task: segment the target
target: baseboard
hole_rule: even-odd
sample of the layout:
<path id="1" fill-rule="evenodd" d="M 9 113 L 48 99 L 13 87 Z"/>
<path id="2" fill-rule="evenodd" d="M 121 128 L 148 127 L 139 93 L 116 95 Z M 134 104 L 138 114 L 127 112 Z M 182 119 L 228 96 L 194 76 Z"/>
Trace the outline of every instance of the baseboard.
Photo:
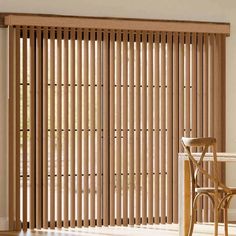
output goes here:
<path id="1" fill-rule="evenodd" d="M 8 217 L 0 217 L 0 231 L 4 231 L 9 230 L 9 226 Z"/>
<path id="2" fill-rule="evenodd" d="M 228 217 L 229 221 L 236 221 L 236 209 L 229 209 L 228 212 Z"/>

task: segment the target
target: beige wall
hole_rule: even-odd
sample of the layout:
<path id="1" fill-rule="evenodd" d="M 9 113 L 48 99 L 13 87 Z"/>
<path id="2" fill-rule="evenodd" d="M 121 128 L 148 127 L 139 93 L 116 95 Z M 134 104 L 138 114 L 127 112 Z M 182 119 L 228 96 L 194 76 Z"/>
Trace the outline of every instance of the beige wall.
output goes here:
<path id="1" fill-rule="evenodd" d="M 227 123 L 227 151 L 236 152 L 236 111 L 235 107 L 236 95 L 236 13 L 236 0 L 147 0 L 119 0 L 115 1 L 109 0 L 52 0 L 54 1 L 46 0 L 0 0 L 0 12 L 46 13 L 88 16 L 105 16 L 110 17 L 145 18 L 179 20 L 189 20 L 231 22 L 231 36 L 227 41 L 227 115 L 226 119 Z M 229 185 L 236 185 L 235 165 L 231 165 L 227 167 L 227 181 Z M 0 90 L 6 92 L 6 76 L 0 68 Z M 0 93 L 1 110 L 1 114 L 5 114 L 5 104 L 6 98 L 4 93 Z M 5 155 L 6 149 L 1 149 L 0 164 L 6 164 Z M 4 179 L 5 175 L 0 171 L 0 188 L 2 192 L 2 186 L 6 187 Z M 233 203 L 233 208 L 230 213 L 236 220 L 236 202 Z M 0 131 L 2 132 L 2 127 L 6 127 L 4 118 L 0 118 L 4 120 L 0 125 Z M 1 44 L 5 37 L 1 32 L 0 39 Z M 5 48 L 0 48 L 0 50 L 5 50 Z M 5 147 L 0 141 L 0 145 Z M 1 204 L 0 206 L 0 215 L 1 213 Z M 4 66 L 1 62 L 0 66 Z M 0 138 L 4 140 L 4 136 Z M 1 99 L 2 95 L 4 100 Z"/>

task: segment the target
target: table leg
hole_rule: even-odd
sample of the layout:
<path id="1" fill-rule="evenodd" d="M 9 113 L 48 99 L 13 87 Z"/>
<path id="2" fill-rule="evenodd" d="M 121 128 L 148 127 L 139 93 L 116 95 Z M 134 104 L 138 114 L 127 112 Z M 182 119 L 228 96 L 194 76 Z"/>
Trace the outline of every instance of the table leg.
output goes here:
<path id="1" fill-rule="evenodd" d="M 180 157 L 179 166 L 179 226 L 180 234 L 178 235 L 184 236 L 188 236 L 188 233 L 190 222 L 191 195 L 190 182 L 190 174 L 189 161 L 185 160 L 181 160 L 181 158 Z"/>

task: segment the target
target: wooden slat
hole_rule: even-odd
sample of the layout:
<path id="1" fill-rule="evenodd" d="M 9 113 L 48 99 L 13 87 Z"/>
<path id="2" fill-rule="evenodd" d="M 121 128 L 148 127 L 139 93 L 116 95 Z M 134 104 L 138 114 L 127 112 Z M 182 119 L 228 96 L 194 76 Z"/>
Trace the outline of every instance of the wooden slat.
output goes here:
<path id="1" fill-rule="evenodd" d="M 30 229 L 36 228 L 35 227 L 35 109 L 36 111 L 35 104 L 35 32 L 33 27 L 30 27 L 30 115 L 30 166 Z"/>
<path id="2" fill-rule="evenodd" d="M 116 76 L 117 84 L 116 103 L 117 103 L 116 108 L 117 108 L 116 113 L 117 133 L 116 154 L 116 165 L 117 171 L 116 169 L 117 183 L 117 189 L 116 193 L 117 197 L 116 204 L 116 213 L 117 225 L 120 226 L 121 224 L 121 112 L 120 114 L 121 108 L 121 33 L 119 30 L 117 33 L 116 54 L 117 59 L 116 60 Z"/>
<path id="3" fill-rule="evenodd" d="M 166 84 L 165 59 L 166 50 L 165 49 L 166 37 L 166 33 L 162 31 L 161 36 L 161 108 L 160 106 L 161 112 L 161 162 L 161 211 L 161 222 L 162 224 L 166 223 L 166 173 L 165 175 L 166 169 L 166 160 L 165 162 L 166 156 L 165 146 L 166 144 L 166 110 L 165 105 L 166 97 L 165 99 L 166 94 L 165 89 Z"/>
<path id="4" fill-rule="evenodd" d="M 209 100 L 208 102 L 208 35 L 204 33 L 203 55 L 203 135 L 204 137 L 208 137 L 208 129 L 209 131 L 208 122 L 208 117 L 209 119 L 208 113 L 209 109 L 208 104 Z M 203 221 L 206 222 L 208 221 L 208 198 L 206 197 L 204 197 L 203 208 L 203 215 L 204 213 Z M 204 175 L 203 184 L 206 188 L 208 185 L 208 177 L 207 179 Z M 208 170 L 208 162 L 204 162 L 203 164 L 203 168 L 206 170 Z"/>
<path id="5" fill-rule="evenodd" d="M 185 70 L 186 76 L 186 107 L 185 105 L 186 113 L 186 128 L 185 135 L 188 137 L 190 137 L 190 109 L 191 105 L 190 100 L 190 33 L 187 33 L 185 37 L 186 45 L 186 64 Z"/>
<path id="6" fill-rule="evenodd" d="M 182 32 L 179 36 L 179 141 L 184 135 L 184 35 Z M 179 142 L 179 150 L 180 152 L 184 150 L 183 149 L 181 142 Z"/>
<path id="7" fill-rule="evenodd" d="M 146 93 L 147 87 L 147 78 L 146 74 L 147 70 L 147 59 L 146 61 L 147 55 L 147 34 L 143 32 L 142 37 L 142 49 L 141 53 L 142 57 L 141 62 L 142 70 L 141 68 L 142 74 L 142 94 L 141 99 L 142 125 L 141 123 L 142 129 L 142 143 L 141 141 L 142 148 L 142 152 L 141 156 L 142 160 L 142 184 L 141 182 L 142 190 L 142 224 L 147 224 L 147 175 L 146 177 L 147 169 L 147 162 L 146 164 L 147 158 L 147 91 Z"/>
<path id="8" fill-rule="evenodd" d="M 173 198 L 175 198 L 177 194 L 176 193 L 173 197 L 173 158 L 177 158 L 177 156 L 173 157 L 173 104 L 173 58 L 172 37 L 172 33 L 168 33 L 167 36 L 167 223 L 170 223 L 169 224 L 173 222 Z M 177 168 L 176 165 L 175 168 Z"/>
<path id="9" fill-rule="evenodd" d="M 20 70 L 21 65 L 20 60 L 20 28 L 16 26 L 16 89 L 17 87 L 16 92 L 15 98 L 16 104 L 16 138 L 16 157 L 15 163 L 16 167 L 16 177 L 15 175 L 16 181 L 16 188 L 15 193 L 18 198 L 16 198 L 15 207 L 16 227 L 15 225 L 16 230 L 20 230 L 21 229 L 20 212 L 20 204 L 21 200 L 20 191 Z"/>
<path id="10" fill-rule="evenodd" d="M 62 126 L 62 32 L 61 28 L 57 28 L 57 68 L 56 66 L 57 73 L 57 227 L 60 228 L 62 227 L 62 156 Z"/>
<path id="11" fill-rule="evenodd" d="M 55 228 L 55 29 L 51 27 L 50 32 L 50 228 L 53 229 Z"/>
<path id="12" fill-rule="evenodd" d="M 202 107 L 203 100 L 202 91 L 203 87 L 202 68 L 202 55 L 203 57 L 202 50 L 202 34 L 198 34 L 197 37 L 197 137 L 202 137 L 203 135 L 203 126 L 202 122 L 203 118 L 203 105 Z M 199 222 L 202 222 L 202 199 L 203 198 L 199 199 L 197 206 L 198 204 L 197 218 Z M 203 178 L 202 174 L 199 174 L 198 181 L 198 183 L 201 187 Z M 200 149 L 197 150 L 200 151 Z"/>
<path id="13" fill-rule="evenodd" d="M 48 81 L 48 33 L 48 29 L 44 27 L 43 36 L 43 228 L 47 229 L 48 227 Z"/>
<path id="14" fill-rule="evenodd" d="M 129 36 L 130 47 L 129 52 L 129 65 L 128 63 L 129 69 L 128 68 L 129 73 L 129 204 L 128 202 L 129 208 L 129 225 L 134 225 L 134 37 L 133 33 L 130 33 Z"/>
<path id="15" fill-rule="evenodd" d="M 128 108 L 127 103 L 128 105 L 128 46 L 127 42 L 128 38 L 127 31 L 124 31 L 123 34 L 123 102 L 122 107 L 123 117 L 123 148 L 122 152 L 123 162 L 123 225 L 127 226 L 128 222 Z"/>
<path id="16" fill-rule="evenodd" d="M 137 32 L 136 37 L 135 59 L 136 60 L 135 67 L 136 74 L 135 72 L 136 95 L 135 110 L 136 124 L 135 129 L 136 127 L 135 146 L 135 173 L 136 171 L 135 182 L 136 187 L 135 196 L 136 209 L 135 216 L 135 224 L 139 224 L 141 223 L 140 216 L 140 151 L 141 147 L 140 136 L 140 89 L 140 32 Z"/>
<path id="17" fill-rule="evenodd" d="M 81 29 L 78 29 L 77 32 L 77 69 L 78 67 L 77 74 L 77 125 L 77 139 L 78 137 L 77 144 L 77 226 L 80 227 L 82 226 L 82 34 Z"/>
<path id="18" fill-rule="evenodd" d="M 42 78 L 41 64 L 42 56 L 41 42 L 42 43 L 41 29 L 39 26 L 36 31 L 37 36 L 36 47 L 36 115 L 37 113 L 36 120 L 36 228 L 39 229 L 42 227 L 42 195 L 41 197 L 42 189 L 42 163 L 42 117 L 41 119 L 42 113 L 42 82 L 41 84 Z"/>
<path id="19" fill-rule="evenodd" d="M 9 158 L 8 167 L 8 171 L 12 171 L 12 167 L 17 167 L 15 166 L 16 162 L 16 152 L 13 151 L 16 147 L 16 131 L 17 133 L 16 126 L 16 119 L 17 121 L 16 114 L 16 89 L 18 85 L 16 83 L 16 76 L 13 71 L 16 71 L 15 66 L 16 62 L 15 61 L 15 52 L 16 54 L 15 47 L 16 49 L 15 41 L 16 37 L 15 36 L 15 31 L 16 31 L 11 25 L 8 29 L 8 34 L 9 40 L 8 44 L 9 62 L 8 60 L 9 66 L 9 94 L 8 107 L 9 105 L 8 116 L 9 128 L 8 133 L 9 131 L 8 142 L 8 152 Z M 16 192 L 14 188 L 14 185 L 18 176 L 16 176 L 16 172 L 12 173 L 14 174 L 8 175 L 8 180 L 9 188 L 8 192 L 9 196 L 9 205 L 8 209 L 9 219 L 9 230 L 14 230 L 14 215 L 16 212 L 16 207 L 15 209 L 16 203 L 16 198 L 13 196 L 17 193 Z"/>
<path id="20" fill-rule="evenodd" d="M 64 168 L 63 172 L 64 176 L 64 200 L 63 204 L 64 210 L 64 218 L 63 225 L 66 229 L 69 225 L 68 218 L 68 29 L 66 29 L 68 28 L 64 29 L 64 77 L 64 86 L 63 103 L 64 111 L 63 109 L 64 117 L 64 139 L 63 143 L 64 147 L 63 146 L 64 152 L 64 160 L 63 158 Z"/>
<path id="21" fill-rule="evenodd" d="M 90 181 L 91 185 L 90 190 L 90 226 L 94 227 L 95 225 L 95 174 L 95 33 L 92 29 L 91 33 L 91 37 L 90 58 L 90 79 L 91 87 L 90 94 L 91 101 L 90 99 L 91 106 L 91 110 L 90 114 L 91 126 L 90 124 L 91 129 L 90 150 Z"/>
<path id="22" fill-rule="evenodd" d="M 89 202 L 88 183 L 88 172 L 89 162 L 88 143 L 88 116 L 88 111 L 89 107 L 88 98 L 88 52 L 88 30 L 85 30 L 84 33 L 84 59 L 83 57 L 84 63 L 84 72 L 83 76 L 84 82 L 84 108 L 83 112 L 84 116 L 84 147 L 83 151 L 84 155 L 84 226 L 88 228 L 89 223 L 88 220 Z"/>
<path id="23" fill-rule="evenodd" d="M 215 133 L 214 135 L 214 35 L 212 34 L 210 35 L 209 44 L 209 85 L 209 100 L 210 98 L 209 105 L 209 126 L 210 124 L 209 131 L 209 135 L 212 137 L 214 137 Z M 210 214 L 209 219 L 212 223 L 214 219 L 213 212 L 213 208 L 210 204 Z M 213 173 L 213 165 L 211 162 L 209 166 L 210 172 L 211 173 Z M 212 186 L 214 186 L 213 185 L 212 181 L 209 181 L 209 185 Z"/>
<path id="24" fill-rule="evenodd" d="M 9 15 L 5 17 L 5 25 L 23 25 L 36 26 L 73 27 L 85 28 L 96 29 L 100 28 L 105 29 L 130 30 L 139 30 L 143 31 L 147 30 L 154 31 L 177 32 L 192 32 L 223 33 L 229 35 L 230 31 L 230 23 L 218 23 L 204 22 L 182 21 L 176 21 L 154 20 L 126 19 L 118 18 L 105 18 L 67 17 L 51 16 L 17 15 Z"/>
<path id="25" fill-rule="evenodd" d="M 192 36 L 192 135 L 190 136 L 195 137 L 196 137 L 197 133 L 197 76 L 197 69 L 196 65 L 197 55 L 196 35 L 196 33 L 193 33 Z"/>
<path id="26" fill-rule="evenodd" d="M 27 191 L 27 162 L 28 156 L 27 149 L 28 151 L 27 138 L 27 115 L 28 111 L 27 106 L 27 60 L 27 28 L 23 26 L 23 118 L 22 116 L 23 122 L 23 230 L 26 231 L 27 229 L 27 201 L 28 196 Z"/>
<path id="27" fill-rule="evenodd" d="M 109 148 L 110 164 L 110 174 L 109 172 L 110 180 L 110 187 L 109 185 L 110 191 L 110 225 L 114 226 L 115 224 L 115 207 L 114 209 L 115 201 L 115 172 L 115 159 L 114 161 L 115 153 L 115 145 L 114 141 L 115 131 L 115 96 L 114 77 L 115 69 L 114 46 L 114 39 L 115 41 L 114 35 L 114 31 L 111 31 L 110 36 L 110 63 L 109 68 L 110 76 L 109 87 L 110 85 L 109 93 L 110 91 L 109 98 L 109 121 L 110 125 L 109 132 L 110 132 L 109 137 L 109 144 L 110 150 Z"/>
<path id="28" fill-rule="evenodd" d="M 71 42 L 70 47 L 70 58 L 71 56 L 70 63 L 70 92 L 70 143 L 70 227 L 74 228 L 75 226 L 75 29 L 71 29 L 70 42 Z"/>
<path id="29" fill-rule="evenodd" d="M 173 40 L 173 191 L 174 193 L 178 192 L 178 159 L 177 159 L 179 147 L 179 96 L 179 74 L 178 76 L 179 70 L 179 49 L 178 45 L 179 45 L 178 33 L 174 33 Z M 174 223 L 178 223 L 178 194 L 175 194 L 173 198 L 173 221 Z"/>
<path id="30" fill-rule="evenodd" d="M 97 144 L 96 149 L 97 157 L 96 155 L 97 163 L 97 225 L 100 226 L 102 225 L 102 175 L 101 168 L 102 170 L 101 157 L 101 148 L 102 146 L 101 131 L 101 88 L 101 40 L 101 31 L 97 31 L 97 59 L 96 63 L 97 71 L 96 75 L 97 83 L 97 108 L 98 106 L 96 121 L 97 119 Z"/>
<path id="31" fill-rule="evenodd" d="M 154 136 L 155 142 L 154 144 L 155 148 L 154 158 L 155 162 L 155 198 L 154 196 L 155 202 L 155 221 L 154 219 L 155 224 L 159 224 L 159 191 L 160 193 L 159 188 L 160 187 L 159 180 L 159 134 L 159 100 L 160 102 L 159 95 L 159 70 L 160 72 L 159 63 L 159 33 L 155 33 L 155 72 L 154 76 L 155 84 L 155 89 L 154 94 L 155 92 L 154 98 L 155 102 L 154 103 L 155 108 L 154 106 L 155 128 Z"/>
<path id="32" fill-rule="evenodd" d="M 153 33 L 149 33 L 148 36 L 148 109 L 148 118 L 147 116 L 148 122 L 148 142 L 147 140 L 148 146 L 148 223 L 151 224 L 153 223 Z"/>
<path id="33" fill-rule="evenodd" d="M 109 156 L 108 149 L 109 144 L 108 129 L 109 114 L 108 95 L 108 65 L 108 33 L 106 30 L 103 34 L 104 39 L 103 44 L 103 224 L 104 226 L 108 226 L 109 215 L 108 210 L 108 160 Z"/>

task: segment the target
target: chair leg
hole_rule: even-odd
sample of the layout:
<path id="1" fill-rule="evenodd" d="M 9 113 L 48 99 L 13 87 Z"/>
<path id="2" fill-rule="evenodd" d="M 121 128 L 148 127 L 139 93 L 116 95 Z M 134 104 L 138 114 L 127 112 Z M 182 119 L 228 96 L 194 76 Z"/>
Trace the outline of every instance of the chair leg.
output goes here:
<path id="1" fill-rule="evenodd" d="M 225 236 L 228 236 L 228 211 L 226 206 L 224 209 L 224 226 Z"/>
<path id="2" fill-rule="evenodd" d="M 217 207 L 217 204 L 214 209 L 214 235 L 217 236 L 218 236 L 218 227 L 219 215 Z"/>
<path id="3" fill-rule="evenodd" d="M 196 211 L 194 207 L 192 207 L 191 216 L 189 229 L 188 236 L 192 236 L 195 222 L 196 222 Z"/>

